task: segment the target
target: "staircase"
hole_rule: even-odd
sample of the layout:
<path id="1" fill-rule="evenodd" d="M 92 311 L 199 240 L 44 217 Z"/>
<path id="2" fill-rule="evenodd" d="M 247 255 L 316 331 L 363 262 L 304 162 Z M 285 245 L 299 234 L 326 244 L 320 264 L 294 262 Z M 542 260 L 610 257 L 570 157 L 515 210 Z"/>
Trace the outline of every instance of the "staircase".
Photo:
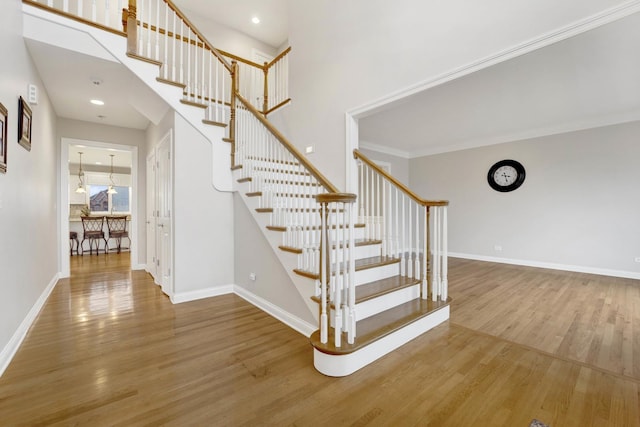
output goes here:
<path id="1" fill-rule="evenodd" d="M 448 319 L 450 300 L 447 295 L 446 201 L 424 201 L 358 151 L 354 151 L 354 165 L 359 171 L 358 195 L 342 193 L 266 119 L 267 114 L 290 102 L 286 88 L 288 48 L 270 64 L 260 65 L 215 49 L 170 0 L 130 0 L 121 17 L 125 32 L 118 34 L 108 0 L 101 6 L 93 6 L 91 25 L 116 35 L 126 35 L 126 51 L 113 54 L 142 78 L 151 66 L 157 73 L 149 85 L 175 109 L 192 109 L 185 117 L 202 117 L 189 121 L 205 135 L 208 126 L 225 127 L 228 131 L 223 141 L 229 145 L 232 190 L 238 192 L 311 312 L 317 315 L 318 329 L 310 336 L 316 369 L 326 375 L 339 377 L 349 375 Z M 68 0 L 57 6 L 50 0 L 44 5 L 31 0 L 22 0 L 27 4 L 76 20 L 86 20 L 79 0 L 73 14 Z M 265 80 L 259 91 L 255 84 L 257 76 Z M 97 23 L 98 16 L 108 17 L 107 22 Z M 145 65 L 129 64 L 133 60 Z M 216 160 L 222 158 L 218 149 Z"/>

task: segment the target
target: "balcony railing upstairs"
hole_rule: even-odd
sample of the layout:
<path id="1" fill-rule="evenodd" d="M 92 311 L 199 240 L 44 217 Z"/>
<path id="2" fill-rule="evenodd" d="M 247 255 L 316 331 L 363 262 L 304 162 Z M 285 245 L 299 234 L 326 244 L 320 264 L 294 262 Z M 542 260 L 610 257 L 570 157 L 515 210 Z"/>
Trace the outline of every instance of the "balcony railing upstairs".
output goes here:
<path id="1" fill-rule="evenodd" d="M 127 6 L 127 0 L 23 0 L 24 4 L 28 4 L 42 8 L 47 9 L 73 19 L 85 22 L 108 31 L 124 35 L 122 16 L 123 7 Z"/>
<path id="2" fill-rule="evenodd" d="M 241 181 L 251 182 L 250 193 L 261 196 L 260 210 L 271 213 L 269 228 L 283 232 L 282 249 L 301 248 L 296 272 L 304 276 L 315 279 L 315 294 L 320 300 L 319 314 L 322 343 L 327 343 L 330 327 L 335 328 L 334 344 L 340 347 L 342 331 L 346 333 L 350 344 L 355 340 L 355 297 L 354 228 L 356 216 L 354 209 L 355 195 L 341 193 L 243 96 L 238 94 L 236 141 L 234 153 L 234 168 L 240 169 Z"/>
<path id="3" fill-rule="evenodd" d="M 233 72 L 232 65 L 235 60 L 238 64 L 236 83 L 240 85 L 236 88 L 265 116 L 289 102 L 288 87 L 288 48 L 269 63 L 261 65 L 229 53 L 218 51 L 175 5 L 171 0 L 23 0 L 28 4 L 47 9 L 70 18 L 82 21 L 105 30 L 128 36 L 128 53 L 149 59 L 161 65 L 159 80 L 184 88 L 184 101 L 205 109 L 205 120 L 227 124 L 231 118 L 231 107 Z"/>
<path id="4" fill-rule="evenodd" d="M 447 301 L 448 294 L 447 233 L 447 201 L 423 200 L 359 151 L 354 149 L 354 156 L 358 161 L 359 200 L 358 204 L 359 222 L 366 223 L 366 238 L 382 240 L 382 255 L 400 259 L 401 275 L 421 280 L 421 298 L 427 300 L 430 290 L 432 301 Z"/>

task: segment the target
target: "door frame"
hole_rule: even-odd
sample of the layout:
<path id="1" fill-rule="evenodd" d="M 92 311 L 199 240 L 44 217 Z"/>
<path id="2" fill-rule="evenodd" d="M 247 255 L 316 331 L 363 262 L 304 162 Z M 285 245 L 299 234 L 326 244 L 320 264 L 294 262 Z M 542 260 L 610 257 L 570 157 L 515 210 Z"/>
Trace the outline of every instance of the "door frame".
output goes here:
<path id="1" fill-rule="evenodd" d="M 70 277 L 69 238 L 69 161 L 69 145 L 84 145 L 88 147 L 111 149 L 131 152 L 132 163 L 131 168 L 131 196 L 132 200 L 129 232 L 132 238 L 132 242 L 130 251 L 131 269 L 136 270 L 145 269 L 144 265 L 138 264 L 139 235 L 138 230 L 138 206 L 139 200 L 138 177 L 138 146 L 116 144 L 107 142 L 61 137 L 61 143 L 59 177 L 58 207 L 57 211 L 59 224 L 58 228 L 60 232 L 58 258 L 59 273 L 61 278 Z"/>

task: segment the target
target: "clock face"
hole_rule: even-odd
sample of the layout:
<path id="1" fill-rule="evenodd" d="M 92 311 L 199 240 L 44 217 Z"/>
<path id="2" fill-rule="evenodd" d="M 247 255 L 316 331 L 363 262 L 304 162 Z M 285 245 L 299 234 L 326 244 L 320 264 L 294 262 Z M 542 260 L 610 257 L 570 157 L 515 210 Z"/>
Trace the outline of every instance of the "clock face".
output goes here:
<path id="1" fill-rule="evenodd" d="M 503 160 L 494 164 L 490 169 L 487 177 L 489 185 L 495 190 L 501 192 L 507 192 L 512 191 L 521 186 L 525 178 L 525 171 L 523 166 L 518 162 L 514 160 Z"/>

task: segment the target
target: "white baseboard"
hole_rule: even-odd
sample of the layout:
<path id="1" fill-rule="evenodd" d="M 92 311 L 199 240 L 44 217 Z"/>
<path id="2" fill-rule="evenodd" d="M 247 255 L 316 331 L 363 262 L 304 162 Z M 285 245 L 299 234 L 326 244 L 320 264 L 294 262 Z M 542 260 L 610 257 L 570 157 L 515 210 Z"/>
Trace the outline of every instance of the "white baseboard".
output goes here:
<path id="1" fill-rule="evenodd" d="M 640 279 L 640 273 L 636 272 L 606 269 L 583 266 L 581 266 L 553 263 L 525 260 L 495 257 L 471 254 L 450 252 L 447 256 L 454 258 L 459 258 L 499 263 L 533 267 L 550 269 L 583 273 L 600 275 L 633 279 Z"/>
<path id="2" fill-rule="evenodd" d="M 137 265 L 132 265 L 131 269 L 134 270 L 147 270 L 147 265 L 145 264 L 135 264 Z"/>
<path id="3" fill-rule="evenodd" d="M 234 284 L 229 284 L 227 285 L 222 285 L 203 289 L 199 290 L 186 292 L 176 293 L 170 297 L 171 302 L 175 304 L 187 302 L 206 298 L 229 294 L 234 292 Z"/>
<path id="4" fill-rule="evenodd" d="M 308 338 L 319 327 L 297 317 L 266 300 L 237 285 L 234 288 L 234 293 L 248 302 L 297 331 Z"/>
<path id="5" fill-rule="evenodd" d="M 60 278 L 60 273 L 56 273 L 50 282 L 46 287 L 27 315 L 4 348 L 0 353 L 0 378 L 15 355 L 31 326 Z"/>

